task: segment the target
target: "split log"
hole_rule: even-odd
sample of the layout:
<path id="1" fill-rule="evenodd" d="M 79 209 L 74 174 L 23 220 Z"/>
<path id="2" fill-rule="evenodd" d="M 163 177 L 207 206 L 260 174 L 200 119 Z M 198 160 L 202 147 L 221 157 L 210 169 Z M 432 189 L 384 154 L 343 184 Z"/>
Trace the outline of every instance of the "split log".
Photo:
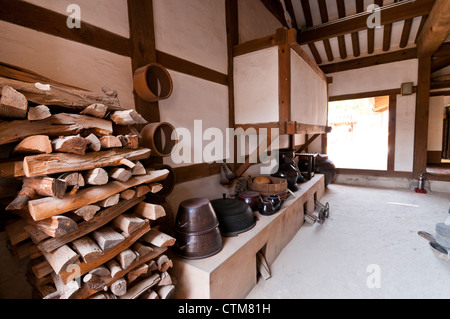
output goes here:
<path id="1" fill-rule="evenodd" d="M 94 240 L 87 236 L 86 236 L 72 242 L 72 245 L 75 250 L 81 257 L 85 263 L 89 263 L 94 261 L 104 254 L 103 253 L 103 252 Z"/>
<path id="2" fill-rule="evenodd" d="M 159 299 L 160 299 L 158 295 L 155 291 L 150 289 L 148 291 L 141 295 L 140 299 L 154 300 Z"/>
<path id="3" fill-rule="evenodd" d="M 124 232 L 128 234 L 131 234 L 135 231 L 143 226 L 145 222 L 143 219 L 126 214 L 124 214 L 120 216 L 113 220 L 112 225 L 115 227 L 120 229 Z"/>
<path id="4" fill-rule="evenodd" d="M 155 289 L 157 293 L 161 299 L 168 299 L 172 298 L 173 295 L 175 290 L 175 286 L 173 285 L 168 285 L 166 286 L 158 287 Z"/>
<path id="5" fill-rule="evenodd" d="M 92 220 L 97 212 L 100 211 L 101 208 L 99 206 L 93 205 L 88 205 L 74 211 L 74 215 L 75 214 L 81 217 L 86 221 L 88 221 Z"/>
<path id="6" fill-rule="evenodd" d="M 148 263 L 149 271 L 149 272 L 153 272 L 158 270 L 158 267 L 155 261 L 156 260 L 152 260 Z"/>
<path id="7" fill-rule="evenodd" d="M 61 199 L 64 197 L 67 187 L 65 181 L 57 179 L 46 177 L 36 177 L 32 178 L 25 178 L 23 184 L 22 188 L 19 192 L 17 197 L 13 202 L 9 204 L 6 210 L 19 210 L 24 208 L 30 200 L 31 200 L 37 195 L 54 197 L 55 198 Z"/>
<path id="8" fill-rule="evenodd" d="M 148 185 L 150 189 L 150 193 L 154 194 L 157 193 L 163 189 L 163 185 L 158 183 L 150 183 L 152 184 L 148 184 Z"/>
<path id="9" fill-rule="evenodd" d="M 148 121 L 144 119 L 141 115 L 134 110 L 130 109 L 131 110 L 118 111 L 114 112 L 110 117 L 110 118 L 115 124 L 120 125 L 129 125 L 142 124 L 146 124 L 149 122 Z"/>
<path id="10" fill-rule="evenodd" d="M 130 249 L 127 249 L 119 254 L 117 257 L 117 259 L 122 269 L 126 269 L 131 265 L 132 265 L 135 260 L 137 259 L 137 255 Z"/>
<path id="11" fill-rule="evenodd" d="M 113 130 L 112 126 L 112 122 L 83 115 L 60 113 L 52 116 L 44 120 L 38 121 L 19 120 L 19 121 L 4 122 L 0 123 L 0 145 L 16 142 L 20 141 L 27 137 L 35 135 L 47 135 L 53 137 L 65 136 L 78 134 L 85 130 L 90 130 L 99 136 L 112 134 Z M 20 130 L 16 129 L 20 126 Z"/>
<path id="12" fill-rule="evenodd" d="M 58 275 L 54 274 L 52 274 L 52 278 L 58 293 L 59 293 L 59 299 L 69 299 L 74 293 L 80 289 L 80 285 L 77 281 L 73 280 L 65 284 Z"/>
<path id="13" fill-rule="evenodd" d="M 54 238 L 63 236 L 73 232 L 77 230 L 78 226 L 76 222 L 70 218 L 65 216 L 53 216 L 51 218 L 37 222 L 35 222 L 35 227 L 49 236 Z"/>
<path id="14" fill-rule="evenodd" d="M 160 255 L 156 261 L 156 265 L 158 266 L 158 271 L 162 273 L 167 271 L 169 268 L 173 267 L 173 262 L 165 255 Z"/>
<path id="15" fill-rule="evenodd" d="M 122 146 L 122 144 L 120 140 L 115 136 L 110 135 L 108 136 L 104 136 L 99 139 L 101 144 L 102 149 L 119 148 L 123 147 Z"/>
<path id="16" fill-rule="evenodd" d="M 92 233 L 92 236 L 103 251 L 106 251 L 112 248 L 125 240 L 125 238 L 120 234 L 113 230 L 112 228 L 108 227 L 104 227 L 104 228 L 97 230 Z"/>
<path id="17" fill-rule="evenodd" d="M 99 277 L 109 277 L 111 276 L 111 272 L 110 271 L 107 267 L 102 265 L 90 271 L 89 273 L 95 275 Z"/>
<path id="18" fill-rule="evenodd" d="M 101 168 L 95 168 L 84 173 L 84 177 L 85 181 L 88 185 L 98 186 L 107 184 L 109 181 L 109 177 L 107 171 Z"/>
<path id="19" fill-rule="evenodd" d="M 89 234 L 99 228 L 104 226 L 118 216 L 134 206 L 145 198 L 135 198 L 128 201 L 121 201 L 119 204 L 112 207 L 104 210 L 95 215 L 91 221 L 87 222 L 80 223 L 78 226 L 78 231 L 75 232 L 62 237 L 53 239 L 53 238 L 47 240 L 43 242 L 38 242 L 38 247 L 40 251 L 46 252 L 50 252 L 60 247 L 65 244 L 69 243 L 77 239 Z"/>
<path id="20" fill-rule="evenodd" d="M 129 149 L 138 149 L 139 147 L 139 139 L 137 135 L 120 135 L 116 137 L 121 141 L 122 147 Z"/>
<path id="21" fill-rule="evenodd" d="M 130 200 L 131 199 L 135 197 L 136 197 L 136 191 L 132 189 L 128 189 L 120 193 L 120 199 Z"/>
<path id="22" fill-rule="evenodd" d="M 41 105 L 34 107 L 30 107 L 28 111 L 28 120 L 30 121 L 34 121 L 43 120 L 48 118 L 52 116 L 52 114 L 47 106 L 43 105 Z"/>
<path id="23" fill-rule="evenodd" d="M 172 279 L 168 272 L 166 271 L 161 274 L 161 280 L 158 284 L 158 286 L 163 286 L 172 285 Z"/>
<path id="24" fill-rule="evenodd" d="M 67 186 L 71 186 L 84 187 L 85 185 L 85 181 L 83 175 L 77 172 L 72 172 L 74 173 L 65 173 L 58 177 L 59 180 L 61 180 L 65 181 Z"/>
<path id="25" fill-rule="evenodd" d="M 94 134 L 91 134 L 85 138 L 88 142 L 88 148 L 93 151 L 96 152 L 100 151 L 101 149 L 101 143 L 98 137 Z"/>
<path id="26" fill-rule="evenodd" d="M 126 165 L 132 160 L 147 159 L 150 155 L 150 150 L 148 149 L 131 150 L 121 149 L 112 150 L 90 153 L 83 156 L 81 155 L 60 153 L 56 154 L 30 156 L 25 158 L 23 164 L 23 169 L 27 177 L 39 176 L 78 171 L 89 170 L 102 167 Z M 131 165 L 136 166 L 131 161 Z"/>
<path id="27" fill-rule="evenodd" d="M 0 117 L 7 118 L 26 118 L 28 110 L 28 103 L 27 99 L 24 95 L 17 91 L 13 88 L 9 86 L 4 86 L 1 93 L 0 104 Z"/>
<path id="28" fill-rule="evenodd" d="M 157 247 L 169 247 L 174 245 L 176 241 L 176 239 L 170 236 L 155 229 L 152 229 L 145 235 L 142 238 L 143 241 L 151 244 Z"/>
<path id="29" fill-rule="evenodd" d="M 152 171 L 149 175 L 132 177 L 127 183 L 116 182 L 112 182 L 102 186 L 92 187 L 81 190 L 74 196 L 64 198 L 60 200 L 49 197 L 29 201 L 28 206 L 30 214 L 35 221 L 45 219 L 56 215 L 60 215 L 100 201 L 125 190 L 141 184 L 148 183 L 165 179 L 170 174 L 168 170 Z"/>
<path id="30" fill-rule="evenodd" d="M 7 160 L 4 160 L 0 161 L 0 177 L 7 178 L 14 178 L 26 176 L 25 175 L 23 168 L 23 160 L 5 159 Z"/>
<path id="31" fill-rule="evenodd" d="M 86 149 L 87 149 L 88 141 L 80 136 L 76 136 L 61 137 L 52 141 L 53 152 L 67 153 L 81 155 L 85 155 Z"/>
<path id="32" fill-rule="evenodd" d="M 22 154 L 26 155 L 33 154 L 50 154 L 53 150 L 51 141 L 49 137 L 45 135 L 35 135 L 26 138 L 15 147 L 12 154 Z"/>
<path id="33" fill-rule="evenodd" d="M 137 197 L 141 197 L 146 195 L 151 192 L 151 188 L 147 185 L 141 185 L 136 187 L 135 186 L 136 196 Z"/>
<path id="34" fill-rule="evenodd" d="M 110 290 L 115 296 L 120 297 L 126 295 L 127 291 L 127 282 L 124 278 L 120 278 L 122 279 L 119 279 L 110 285 Z"/>
<path id="35" fill-rule="evenodd" d="M 114 194 L 106 199 L 101 201 L 96 204 L 97 205 L 102 208 L 106 208 L 111 207 L 117 204 L 120 200 L 120 194 Z"/>
<path id="36" fill-rule="evenodd" d="M 26 220 L 22 219 L 17 219 L 17 220 L 8 225 L 5 226 L 5 231 L 7 235 L 7 237 L 11 245 L 14 246 L 30 238 L 29 234 L 24 230 L 24 228 L 27 224 Z"/>
<path id="37" fill-rule="evenodd" d="M 137 298 L 146 291 L 152 287 L 156 285 L 157 285 L 160 280 L 160 278 L 159 274 L 155 274 L 139 282 L 128 289 L 127 293 L 121 296 L 120 295 L 120 299 L 135 299 Z"/>
<path id="38" fill-rule="evenodd" d="M 138 254 L 139 258 L 145 257 L 146 256 L 155 250 L 152 247 L 141 244 L 143 243 L 137 242 L 132 246 L 133 251 L 134 251 Z"/>
<path id="39" fill-rule="evenodd" d="M 117 167 L 115 168 L 110 169 L 109 173 L 109 177 L 115 180 L 122 182 L 126 182 L 133 176 L 131 170 L 124 169 L 124 168 Z"/>
<path id="40" fill-rule="evenodd" d="M 107 287 L 103 280 L 101 280 L 101 278 L 95 275 L 89 273 L 83 277 L 83 282 L 88 285 L 89 288 L 96 291 L 105 290 L 107 290 Z"/>
<path id="41" fill-rule="evenodd" d="M 111 274 L 112 279 L 113 278 L 119 273 L 123 270 L 120 265 L 116 260 L 111 260 L 106 263 L 106 266 L 109 270 Z"/>
<path id="42" fill-rule="evenodd" d="M 67 266 L 73 265 L 78 259 L 79 255 L 77 254 L 71 249 L 66 245 L 65 245 L 52 252 L 48 253 L 43 253 L 46 259 L 57 275 L 64 271 L 69 267 Z"/>
<path id="43" fill-rule="evenodd" d="M 151 220 L 155 221 L 156 220 L 162 217 L 166 216 L 165 209 L 160 205 L 151 204 L 143 202 L 142 202 L 136 206 L 134 210 L 134 212 L 137 216 Z"/>
<path id="44" fill-rule="evenodd" d="M 48 85 L 49 90 L 41 90 L 33 83 L 29 83 L 3 78 L 0 78 L 0 88 L 4 88 L 5 86 L 9 86 L 22 93 L 28 101 L 38 104 L 44 104 L 42 105 L 65 107 L 72 110 L 82 110 L 91 105 L 97 103 L 103 104 L 107 106 L 109 110 L 123 110 L 117 97 L 107 95 L 103 93 L 99 94 L 83 90 L 71 89 L 70 88 L 57 85 Z"/>
<path id="45" fill-rule="evenodd" d="M 135 164 L 135 166 L 132 170 L 132 175 L 135 176 L 146 175 L 147 173 L 147 172 L 144 166 L 141 162 L 137 161 Z"/>
<path id="46" fill-rule="evenodd" d="M 117 295 L 116 297 L 114 294 L 106 292 L 100 292 L 95 294 L 90 297 L 89 298 L 89 299 L 104 300 L 112 300 L 117 299 Z"/>
<path id="47" fill-rule="evenodd" d="M 35 227 L 34 225 L 29 224 L 25 226 L 24 227 L 25 232 L 26 231 L 33 242 L 33 243 L 37 245 L 44 240 L 48 239 L 50 237 L 49 236 L 40 230 Z"/>
<path id="48" fill-rule="evenodd" d="M 95 103 L 97 104 L 93 104 L 84 109 L 80 114 L 85 115 L 87 115 L 102 119 L 103 118 L 104 118 L 108 110 L 108 107 L 103 104 Z"/>
<path id="49" fill-rule="evenodd" d="M 128 273 L 127 274 L 126 278 L 128 283 L 132 283 L 133 282 L 141 276 L 146 275 L 148 272 L 148 265 L 146 264 L 144 264 L 140 266 L 133 270 Z"/>

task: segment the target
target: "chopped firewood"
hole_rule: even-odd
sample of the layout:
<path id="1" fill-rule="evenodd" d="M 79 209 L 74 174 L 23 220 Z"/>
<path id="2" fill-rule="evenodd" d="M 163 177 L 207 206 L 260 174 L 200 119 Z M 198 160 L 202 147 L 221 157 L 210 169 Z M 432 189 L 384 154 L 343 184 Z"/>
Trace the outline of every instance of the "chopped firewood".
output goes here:
<path id="1" fill-rule="evenodd" d="M 65 216 L 54 216 L 52 217 L 35 223 L 36 228 L 40 230 L 49 236 L 55 238 L 63 236 L 73 232 L 77 230 L 78 226 L 76 222 L 70 218 Z"/>
<path id="2" fill-rule="evenodd" d="M 98 186 L 107 184 L 109 182 L 109 178 L 108 174 L 106 170 L 102 168 L 95 168 L 84 173 L 84 177 L 85 181 L 88 185 Z"/>
<path id="3" fill-rule="evenodd" d="M 137 135 L 119 135 L 118 138 L 121 142 L 122 143 L 122 147 L 129 149 L 138 149 L 139 147 L 139 139 Z"/>
<path id="4" fill-rule="evenodd" d="M 122 296 L 126 295 L 127 291 L 127 281 L 123 278 L 121 278 L 111 284 L 109 288 L 112 293 L 118 297 L 122 297 Z"/>
<path id="5" fill-rule="evenodd" d="M 110 270 L 106 267 L 102 265 L 90 271 L 89 273 L 95 275 L 99 277 L 104 277 L 111 276 L 111 274 Z"/>
<path id="6" fill-rule="evenodd" d="M 24 229 L 29 236 L 33 242 L 33 243 L 37 245 L 44 240 L 48 239 L 50 237 L 49 236 L 40 230 L 38 229 L 33 225 L 29 224 L 29 225 L 24 226 Z"/>
<path id="7" fill-rule="evenodd" d="M 83 260 L 84 262 L 89 263 L 94 261 L 100 257 L 101 255 L 102 257 L 103 252 L 94 240 L 87 236 L 85 236 L 72 242 L 73 247 L 79 254 Z"/>
<path id="8" fill-rule="evenodd" d="M 151 204 L 143 202 L 142 202 L 136 206 L 134 210 L 134 212 L 137 216 L 149 219 L 154 221 L 162 217 L 166 216 L 165 209 L 160 205 Z"/>
<path id="9" fill-rule="evenodd" d="M 92 220 L 97 212 L 100 211 L 101 208 L 99 206 L 93 205 L 88 205 L 74 211 L 75 214 L 81 217 L 86 221 L 88 221 Z"/>
<path id="10" fill-rule="evenodd" d="M 128 234 L 132 234 L 135 231 L 143 226 L 145 222 L 143 219 L 129 215 L 125 214 L 118 216 L 117 218 L 113 220 L 112 225 L 120 229 L 124 232 Z"/>
<path id="11" fill-rule="evenodd" d="M 135 251 L 139 256 L 141 258 L 149 254 L 153 251 L 153 248 L 149 246 L 143 245 L 142 243 L 138 242 L 136 242 L 132 247 L 133 251 Z"/>
<path id="12" fill-rule="evenodd" d="M 147 173 L 146 169 L 145 168 L 141 162 L 137 161 L 135 164 L 135 166 L 132 170 L 132 175 L 135 176 L 146 175 Z"/>
<path id="13" fill-rule="evenodd" d="M 103 87 L 102 89 L 103 93 L 104 93 L 109 96 L 116 97 L 118 96 L 118 92 L 115 90 L 110 89 L 107 87 Z"/>
<path id="14" fill-rule="evenodd" d="M 96 152 L 100 151 L 101 149 L 101 143 L 98 137 L 94 134 L 91 134 L 85 138 L 88 142 L 88 148 L 93 151 Z"/>
<path id="15" fill-rule="evenodd" d="M 110 270 L 111 276 L 111 277 L 115 277 L 115 275 L 123 270 L 120 266 L 118 262 L 115 260 L 111 260 L 106 263 L 106 267 Z"/>
<path id="16" fill-rule="evenodd" d="M 157 270 L 158 270 L 158 265 L 157 265 L 155 260 L 151 260 L 148 264 L 149 270 L 149 272 L 153 272 Z"/>
<path id="17" fill-rule="evenodd" d="M 163 189 L 163 185 L 159 183 L 151 183 L 147 185 L 150 187 L 150 193 L 155 194 L 157 193 Z"/>
<path id="18" fill-rule="evenodd" d="M 9 86 L 4 86 L 1 93 L 0 104 L 0 117 L 7 118 L 26 118 L 28 109 L 28 102 L 26 97 L 21 93 L 17 91 L 13 88 Z"/>
<path id="19" fill-rule="evenodd" d="M 23 168 L 24 172 L 27 177 L 39 176 L 78 171 L 82 171 L 104 167 L 125 165 L 132 168 L 136 165 L 130 160 L 135 160 L 149 158 L 151 151 L 148 149 L 130 150 L 124 149 L 114 149 L 106 151 L 87 153 L 84 156 L 80 155 L 63 153 L 47 154 L 26 157 L 23 162 Z"/>
<path id="20" fill-rule="evenodd" d="M 26 155 L 33 154 L 50 154 L 53 150 L 51 141 L 49 137 L 45 135 L 35 135 L 26 138 L 17 145 L 14 149 L 12 153 L 15 154 L 22 154 Z"/>
<path id="21" fill-rule="evenodd" d="M 160 280 L 160 278 L 159 274 L 153 274 L 153 275 L 137 283 L 130 288 L 128 289 L 127 293 L 121 296 L 120 299 L 135 299 L 137 298 L 146 291 L 152 287 L 156 285 L 157 285 Z"/>
<path id="22" fill-rule="evenodd" d="M 146 275 L 148 272 L 148 265 L 146 264 L 144 264 L 132 270 L 128 273 L 127 274 L 127 282 L 130 283 L 131 283 L 141 276 Z"/>
<path id="23" fill-rule="evenodd" d="M 175 243 L 176 239 L 170 236 L 155 229 L 151 229 L 147 234 L 142 237 L 142 240 L 155 246 L 160 247 L 166 247 L 173 246 Z"/>
<path id="24" fill-rule="evenodd" d="M 24 208 L 27 203 L 37 195 L 54 197 L 55 198 L 61 199 L 64 197 L 67 187 L 65 181 L 57 179 L 46 177 L 35 177 L 33 178 L 26 178 L 24 179 L 22 188 L 15 200 L 5 209 L 8 210 L 19 210 Z"/>
<path id="25" fill-rule="evenodd" d="M 120 194 L 114 194 L 106 199 L 101 201 L 96 204 L 97 205 L 102 208 L 112 207 L 113 206 L 117 204 L 120 200 Z"/>
<path id="26" fill-rule="evenodd" d="M 27 239 L 31 237 L 29 235 L 24 229 L 27 223 L 26 220 L 22 219 L 17 219 L 17 220 L 8 225 L 5 226 L 5 231 L 7 235 L 9 241 L 12 246 L 14 246 Z"/>
<path id="27" fill-rule="evenodd" d="M 104 118 L 108 110 L 108 107 L 103 104 L 95 103 L 97 104 L 93 104 L 85 108 L 85 109 L 79 114 L 92 116 L 98 118 Z"/>
<path id="28" fill-rule="evenodd" d="M 136 260 L 137 256 L 131 249 L 128 249 L 122 252 L 117 256 L 117 260 L 119 261 L 119 265 L 120 264 L 122 269 L 126 269 L 127 268 Z"/>
<path id="29" fill-rule="evenodd" d="M 166 271 L 161 274 L 161 280 L 158 285 L 159 286 L 163 286 L 172 285 L 172 279 L 168 272 Z"/>
<path id="30" fill-rule="evenodd" d="M 62 137 L 53 140 L 52 143 L 53 151 L 56 152 L 84 155 L 87 149 L 88 141 L 79 135 L 75 136 Z"/>
<path id="31" fill-rule="evenodd" d="M 131 199 L 135 197 L 136 197 L 136 191 L 132 189 L 128 189 L 120 193 L 120 199 L 130 200 Z"/>
<path id="32" fill-rule="evenodd" d="M 257 267 L 258 271 L 264 279 L 264 280 L 268 280 L 271 276 L 270 268 L 266 260 L 264 255 L 260 252 L 258 252 L 257 255 Z"/>
<path id="33" fill-rule="evenodd" d="M 175 286 L 173 285 L 166 285 L 168 286 L 164 286 L 158 287 L 155 289 L 157 293 L 161 299 L 168 299 L 172 298 L 173 295 L 175 290 Z"/>
<path id="34" fill-rule="evenodd" d="M 83 175 L 77 172 L 72 172 L 74 173 L 66 173 L 58 177 L 59 180 L 61 180 L 65 181 L 67 186 L 73 186 L 84 187 L 85 185 L 85 181 Z"/>
<path id="35" fill-rule="evenodd" d="M 104 290 L 105 290 L 106 292 L 107 288 L 106 284 L 102 281 L 100 277 L 90 273 L 83 277 L 83 282 L 87 284 L 90 289 L 97 291 Z"/>
<path id="36" fill-rule="evenodd" d="M 30 121 L 34 121 L 43 120 L 48 118 L 52 116 L 52 115 L 49 108 L 47 106 L 43 105 L 41 105 L 34 107 L 30 107 L 28 111 L 28 120 Z"/>
<path id="37" fill-rule="evenodd" d="M 52 277 L 53 281 L 58 292 L 60 296 L 59 299 L 69 299 L 79 288 L 80 290 L 80 285 L 77 281 L 73 280 L 65 284 L 63 282 L 59 276 L 53 273 Z"/>
<path id="38" fill-rule="evenodd" d="M 117 299 L 117 295 L 116 297 L 114 294 L 106 292 L 100 292 L 95 294 L 90 297 L 89 298 L 89 299 L 106 300 Z"/>
<path id="39" fill-rule="evenodd" d="M 122 146 L 122 144 L 120 140 L 115 136 L 109 135 L 111 136 L 104 136 L 100 138 L 100 141 L 102 149 L 119 148 L 123 147 Z"/>
<path id="40" fill-rule="evenodd" d="M 127 182 L 132 176 L 132 174 L 131 170 L 128 170 L 124 168 L 118 167 L 117 167 L 109 170 L 109 177 L 115 180 L 122 182 Z"/>
<path id="41" fill-rule="evenodd" d="M 169 268 L 173 267 L 173 262 L 165 255 L 161 255 L 156 260 L 156 264 L 158 267 L 159 272 L 164 273 L 162 272 L 166 272 Z"/>
<path id="42" fill-rule="evenodd" d="M 151 192 L 151 188 L 147 185 L 142 185 L 135 187 L 136 195 L 136 197 L 140 197 L 144 196 L 149 193 Z"/>
<path id="43" fill-rule="evenodd" d="M 144 299 L 151 300 L 160 299 L 157 293 L 153 290 L 149 289 L 149 290 L 140 296 L 140 299 Z"/>
<path id="44" fill-rule="evenodd" d="M 130 109 L 130 110 L 121 111 L 117 111 L 113 113 L 110 117 L 110 118 L 115 124 L 120 125 L 129 125 L 142 124 L 146 124 L 149 122 L 148 121 L 144 119 L 141 115 L 134 110 Z"/>
<path id="45" fill-rule="evenodd" d="M 67 267 L 74 264 L 78 259 L 79 255 L 66 245 L 65 245 L 52 252 L 48 253 L 43 253 L 46 259 L 56 274 L 59 274 L 67 269 Z"/>
<path id="46" fill-rule="evenodd" d="M 126 239 L 120 234 L 113 230 L 112 228 L 108 227 L 104 227 L 104 228 L 97 230 L 92 233 L 92 236 L 103 251 L 106 251 L 112 248 L 120 243 Z"/>
<path id="47" fill-rule="evenodd" d="M 111 135 L 113 130 L 111 121 L 104 120 L 82 115 L 61 113 L 52 116 L 44 120 L 38 121 L 19 120 L 17 121 L 8 121 L 0 123 L 0 145 L 16 142 L 20 141 L 27 137 L 35 135 L 46 135 L 54 137 L 64 136 L 78 134 L 84 130 L 90 130 L 99 135 Z M 20 130 L 16 129 L 20 126 Z"/>

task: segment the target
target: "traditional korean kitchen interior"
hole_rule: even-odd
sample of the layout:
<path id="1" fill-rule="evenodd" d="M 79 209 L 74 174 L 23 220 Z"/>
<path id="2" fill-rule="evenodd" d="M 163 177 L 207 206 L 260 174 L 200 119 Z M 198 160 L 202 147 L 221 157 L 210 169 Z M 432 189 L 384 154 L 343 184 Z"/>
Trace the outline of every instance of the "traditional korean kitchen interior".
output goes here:
<path id="1" fill-rule="evenodd" d="M 365 299 L 450 298 L 450 103 L 450 0 L 0 0 L 0 299 L 151 299 L 149 308 L 164 299 L 173 300 Z"/>

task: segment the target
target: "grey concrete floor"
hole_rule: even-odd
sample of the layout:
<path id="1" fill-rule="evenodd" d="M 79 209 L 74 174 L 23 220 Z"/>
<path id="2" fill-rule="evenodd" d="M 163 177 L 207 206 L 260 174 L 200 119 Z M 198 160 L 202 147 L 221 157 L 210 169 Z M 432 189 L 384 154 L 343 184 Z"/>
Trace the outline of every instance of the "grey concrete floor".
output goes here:
<path id="1" fill-rule="evenodd" d="M 329 202 L 331 207 L 330 217 L 324 225 L 304 225 L 289 245 L 284 249 L 271 267 L 272 277 L 268 281 L 261 280 L 248 296 L 249 299 L 304 299 L 393 299 L 450 298 L 450 265 L 440 260 L 432 253 L 427 241 L 416 233 L 422 230 L 435 235 L 435 223 L 444 222 L 448 214 L 450 194 L 439 193 L 417 194 L 409 190 L 394 190 L 346 186 L 332 184 L 321 202 Z"/>
<path id="2" fill-rule="evenodd" d="M 450 298 L 450 265 L 436 258 L 430 249 L 426 240 L 416 234 L 420 229 L 435 234 L 435 224 L 445 220 L 449 208 L 450 194 L 439 193 L 417 194 L 408 190 L 395 190 L 346 186 L 333 184 L 329 186 L 322 203 L 329 202 L 331 207 L 330 217 L 324 225 L 305 225 L 280 255 L 271 267 L 272 276 L 268 281 L 261 280 L 248 296 L 249 299 L 317 299 L 359 299 L 374 298 L 378 299 L 397 298 Z M 31 298 L 31 290 L 25 279 L 25 275 L 28 259 L 16 260 L 11 257 L 6 247 L 6 233 L 0 233 L 0 299 L 24 299 Z"/>

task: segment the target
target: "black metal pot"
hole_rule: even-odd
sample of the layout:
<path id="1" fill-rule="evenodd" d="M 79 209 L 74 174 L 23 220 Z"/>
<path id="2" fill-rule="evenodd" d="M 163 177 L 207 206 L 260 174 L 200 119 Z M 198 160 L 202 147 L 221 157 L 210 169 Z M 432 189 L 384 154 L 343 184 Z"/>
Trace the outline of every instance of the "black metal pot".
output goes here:
<path id="1" fill-rule="evenodd" d="M 279 167 L 277 173 L 270 175 L 273 177 L 283 178 L 287 180 L 289 189 L 294 192 L 299 190 L 297 183 L 305 181 L 301 173 L 294 160 L 295 158 L 295 151 L 292 149 L 279 149 Z"/>

